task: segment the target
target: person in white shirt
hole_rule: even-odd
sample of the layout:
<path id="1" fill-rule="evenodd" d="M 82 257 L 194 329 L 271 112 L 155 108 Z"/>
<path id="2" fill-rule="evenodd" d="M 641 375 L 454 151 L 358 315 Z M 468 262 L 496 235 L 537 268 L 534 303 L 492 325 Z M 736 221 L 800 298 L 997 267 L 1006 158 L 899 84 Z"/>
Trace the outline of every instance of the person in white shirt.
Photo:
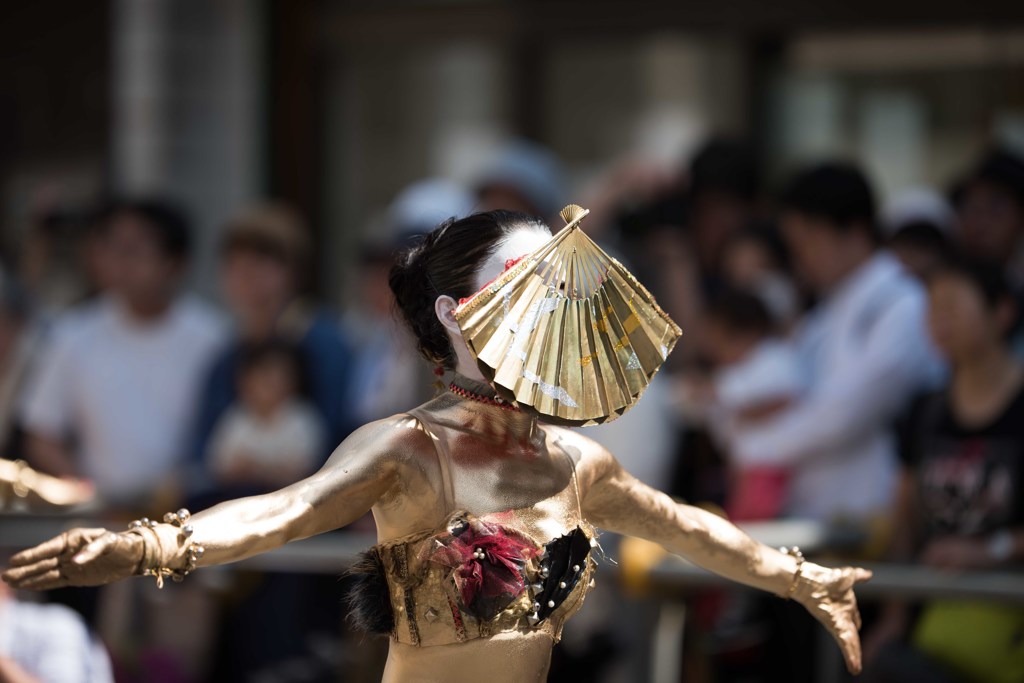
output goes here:
<path id="1" fill-rule="evenodd" d="M 298 351 L 282 341 L 271 340 L 243 348 L 239 364 L 237 383 L 238 400 L 219 420 L 212 437 L 208 462 L 221 485 L 246 485 L 269 489 L 289 485 L 311 473 L 319 462 L 326 434 L 325 425 L 313 406 L 299 396 L 301 374 Z"/>
<path id="2" fill-rule="evenodd" d="M 783 198 L 782 227 L 800 276 L 819 299 L 818 306 L 803 323 L 795 341 L 810 374 L 811 389 L 803 399 L 765 424 L 756 438 L 739 445 L 744 462 L 793 467 L 787 511 L 791 515 L 827 521 L 841 519 L 859 523 L 886 512 L 894 494 L 897 471 L 892 425 L 914 395 L 938 383 L 944 371 L 926 331 L 926 296 L 920 284 L 905 272 L 893 256 L 879 249 L 874 197 L 865 177 L 853 166 L 829 163 L 800 173 Z"/>
<path id="3" fill-rule="evenodd" d="M 16 600 L 9 587 L 0 581 L 0 680 L 4 683 L 112 683 L 114 679 L 107 651 L 93 638 L 79 615 L 63 605 L 29 603 Z"/>
<path id="4" fill-rule="evenodd" d="M 202 376 L 224 339 L 225 328 L 217 315 L 198 302 L 177 293 L 187 260 L 189 233 L 185 218 L 174 208 L 155 200 L 112 204 L 98 225 L 96 257 L 101 259 L 109 289 L 92 302 L 67 313 L 56 322 L 28 384 L 21 411 L 28 458 L 42 470 L 58 476 L 82 476 L 91 479 L 101 500 L 111 505 L 130 506 L 145 500 L 159 490 L 173 490 L 181 466 Z"/>

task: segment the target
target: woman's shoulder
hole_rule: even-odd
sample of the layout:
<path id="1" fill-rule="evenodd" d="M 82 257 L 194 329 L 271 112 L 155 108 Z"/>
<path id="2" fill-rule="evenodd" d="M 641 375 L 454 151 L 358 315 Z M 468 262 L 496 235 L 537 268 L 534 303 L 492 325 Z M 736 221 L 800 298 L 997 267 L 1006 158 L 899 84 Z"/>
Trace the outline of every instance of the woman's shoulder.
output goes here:
<path id="1" fill-rule="evenodd" d="M 581 465 L 590 465 L 614 461 L 614 456 L 600 443 L 582 433 L 580 429 L 546 424 L 543 428 L 550 438 L 562 448 L 573 460 L 577 467 Z"/>
<path id="2" fill-rule="evenodd" d="M 408 413 L 401 413 L 366 423 L 352 432 L 340 446 L 338 450 L 350 450 L 354 449 L 372 456 L 391 457 L 397 455 L 415 453 L 424 448 L 433 448 L 432 441 L 419 419 Z"/>

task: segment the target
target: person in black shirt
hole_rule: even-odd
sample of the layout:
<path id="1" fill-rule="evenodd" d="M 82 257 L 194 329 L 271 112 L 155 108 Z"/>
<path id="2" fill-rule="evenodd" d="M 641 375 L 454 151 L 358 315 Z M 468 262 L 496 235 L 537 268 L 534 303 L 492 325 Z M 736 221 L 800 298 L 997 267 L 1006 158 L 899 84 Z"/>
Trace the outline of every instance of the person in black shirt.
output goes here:
<path id="1" fill-rule="evenodd" d="M 1012 353 L 1008 340 L 1016 315 L 1015 303 L 999 267 L 963 261 L 944 264 L 929 280 L 929 324 L 933 340 L 949 361 L 952 375 L 948 387 L 917 402 L 903 452 L 909 475 L 891 556 L 898 561 L 914 560 L 935 568 L 956 571 L 1018 567 L 1024 557 L 1024 368 Z M 886 604 L 879 622 L 866 639 L 865 655 L 872 659 L 864 679 L 871 681 L 941 681 L 980 680 L 1004 683 L 1024 682 L 1024 609 L 998 605 L 934 602 L 923 606 L 914 619 L 908 604 Z"/>

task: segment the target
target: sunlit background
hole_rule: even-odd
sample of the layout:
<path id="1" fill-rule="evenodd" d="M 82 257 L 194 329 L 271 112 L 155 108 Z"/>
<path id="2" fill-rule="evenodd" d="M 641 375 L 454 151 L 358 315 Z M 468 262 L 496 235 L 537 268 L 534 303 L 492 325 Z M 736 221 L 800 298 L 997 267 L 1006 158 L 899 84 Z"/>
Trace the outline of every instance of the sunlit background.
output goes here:
<path id="1" fill-rule="evenodd" d="M 181 210 L 192 226 L 192 250 L 181 288 L 210 315 L 208 338 L 167 342 L 174 353 L 124 361 L 133 369 L 166 363 L 195 381 L 154 393 L 170 448 L 152 475 L 161 484 L 96 501 L 84 512 L 27 511 L 22 504 L 0 514 L 0 559 L 86 518 L 114 526 L 187 503 L 193 507 L 293 482 L 310 464 L 210 491 L 204 443 L 234 396 L 235 362 L 247 363 L 252 344 L 284 337 L 303 353 L 294 383 L 321 414 L 326 440 L 336 442 L 360 423 L 410 408 L 431 395 L 433 376 L 391 319 L 386 274 L 393 252 L 446 217 L 497 206 L 525 210 L 557 224 L 557 210 L 572 201 L 593 208 L 590 234 L 633 268 L 685 330 L 679 349 L 637 413 L 597 435 L 642 479 L 681 498 L 732 514 L 729 449 L 701 404 L 726 354 L 707 317 L 725 325 L 759 325 L 723 312 L 719 288 L 736 274 L 767 267 L 773 277 L 753 285 L 779 339 L 800 331 L 803 312 L 828 297 L 785 255 L 780 197 L 798 173 L 820 162 L 842 160 L 860 169 L 873 187 L 882 239 L 898 252 L 923 303 L 934 255 L 979 256 L 1004 275 L 1017 302 L 1024 289 L 1024 4 L 988 0 L 913 2 L 502 0 L 37 0 L 5 5 L 0 26 L 0 435 L 8 453 L 54 475 L 89 475 L 47 465 L 91 447 L 91 396 L 131 402 L 131 384 L 164 381 L 130 371 L 114 380 L 119 359 L 50 355 L 63 330 L 108 293 L 95 230 L 98 207 L 115 198 L 157 198 Z M 372 522 L 364 519 L 355 530 L 242 569 L 202 572 L 175 598 L 123 583 L 105 591 L 59 591 L 45 598 L 77 609 L 107 648 L 117 681 L 378 681 L 386 647 L 343 626 L 341 572 L 356 550 L 372 542 Z M 692 568 L 609 539 L 608 554 L 619 559 L 555 653 L 551 681 L 845 681 L 834 649 L 803 615 L 720 589 Z M 968 552 L 1003 559 L 969 568 L 1004 572 L 951 584 L 933 555 L 892 555 L 918 464 L 893 424 L 912 412 L 913 394 L 946 386 L 922 381 L 874 425 L 903 478 L 868 515 L 759 513 L 759 539 L 817 547 L 826 561 L 885 562 L 864 611 L 867 624 L 892 625 L 886 601 L 916 586 L 920 600 L 968 598 L 1019 605 L 997 618 L 942 614 L 922 638 L 934 647 L 952 618 L 993 636 L 1023 625 L 1019 569 L 1024 546 L 1024 464 L 1009 466 L 1012 514 Z M 287 274 L 281 308 L 260 319 L 261 286 L 229 263 L 236 252 L 276 259 Z M 1024 657 L 1017 648 L 997 655 L 1003 678 L 974 661 L 955 678 L 925 678 L 930 665 L 906 659 L 908 680 L 1024 682 Z M 1024 463 L 1024 415 L 1009 412 L 1009 448 Z M 1004 330 L 1009 355 L 1024 357 L 1020 325 Z M 0 608 L 0 673 L 19 653 L 4 651 L 4 611 Z M 933 352 L 923 318 L 915 318 L 922 356 Z M 86 391 L 75 372 L 106 363 L 115 370 L 91 373 Z M 52 421 L 60 421 L 62 444 L 40 441 Z M 111 680 L 80 665 L 74 681 Z M 756 233 L 745 256 L 729 247 Z M 1007 227 L 995 237 L 984 232 L 986 223 Z"/>

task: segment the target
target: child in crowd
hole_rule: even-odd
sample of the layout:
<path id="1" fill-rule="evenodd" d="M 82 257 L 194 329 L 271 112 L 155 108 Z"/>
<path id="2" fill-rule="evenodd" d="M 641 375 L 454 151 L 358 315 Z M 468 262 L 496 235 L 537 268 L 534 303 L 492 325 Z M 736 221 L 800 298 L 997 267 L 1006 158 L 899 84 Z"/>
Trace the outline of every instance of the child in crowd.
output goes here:
<path id="1" fill-rule="evenodd" d="M 217 423 L 211 442 L 209 457 L 210 468 L 221 485 L 232 486 L 251 486 L 270 489 L 293 483 L 311 472 L 320 462 L 326 436 L 322 418 L 300 395 L 301 360 L 296 350 L 284 342 L 273 340 L 245 347 L 240 360 L 237 381 L 238 400 Z"/>
<path id="2" fill-rule="evenodd" d="M 774 334 L 775 327 L 765 305 L 754 295 L 741 290 L 724 290 L 711 300 L 704 312 L 700 335 L 701 349 L 714 368 L 710 379 L 700 391 L 708 407 L 706 415 L 710 431 L 728 458 L 735 474 L 726 505 L 730 517 L 738 522 L 778 517 L 785 503 L 788 472 L 785 468 L 735 460 L 736 445 L 746 439 L 756 439 L 759 423 L 784 408 L 803 394 L 806 388 L 805 378 L 794 349 Z"/>

